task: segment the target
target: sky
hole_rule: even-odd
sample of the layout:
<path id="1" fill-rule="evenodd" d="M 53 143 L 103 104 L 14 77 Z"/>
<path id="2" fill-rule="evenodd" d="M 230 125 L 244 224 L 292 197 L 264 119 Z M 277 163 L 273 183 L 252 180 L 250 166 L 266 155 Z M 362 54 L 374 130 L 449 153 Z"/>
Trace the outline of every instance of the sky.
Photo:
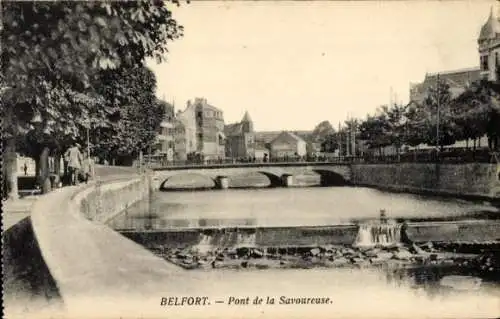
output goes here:
<path id="1" fill-rule="evenodd" d="M 174 18 L 185 28 L 184 37 L 169 44 L 168 61 L 161 64 L 148 60 L 148 65 L 157 75 L 157 96 L 175 104 L 176 109 L 184 109 L 188 100 L 203 96 L 211 104 L 223 110 L 226 123 L 238 122 L 248 110 L 257 131 L 278 130 L 311 130 L 324 119 L 330 121 L 335 127 L 349 117 L 365 118 L 368 113 L 374 113 L 378 106 L 394 101 L 408 102 L 410 82 L 422 82 L 427 72 L 437 72 L 479 66 L 477 39 L 481 27 L 487 19 L 494 2 L 478 0 L 464 1 L 343 1 L 288 2 L 284 1 L 240 2 L 194 1 L 188 4 L 182 3 L 180 7 L 171 6 Z"/>

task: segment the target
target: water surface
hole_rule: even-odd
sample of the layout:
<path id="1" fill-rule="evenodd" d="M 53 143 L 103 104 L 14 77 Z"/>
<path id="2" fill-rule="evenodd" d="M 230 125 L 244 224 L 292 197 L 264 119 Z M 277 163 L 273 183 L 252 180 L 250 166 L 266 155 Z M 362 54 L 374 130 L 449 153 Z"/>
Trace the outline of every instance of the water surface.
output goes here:
<path id="1" fill-rule="evenodd" d="M 379 218 L 381 208 L 386 211 L 387 217 L 395 219 L 460 219 L 475 218 L 486 215 L 490 218 L 500 217 L 499 209 L 485 202 L 474 202 L 457 199 L 390 193 L 368 188 L 356 187 L 308 187 L 310 188 L 240 189 L 204 191 L 169 192 L 157 192 L 149 203 L 140 203 L 115 218 L 111 223 L 112 228 L 125 229 L 141 229 L 145 227 L 156 229 L 179 227 L 222 226 L 293 226 L 330 225 L 350 223 L 360 219 Z"/>

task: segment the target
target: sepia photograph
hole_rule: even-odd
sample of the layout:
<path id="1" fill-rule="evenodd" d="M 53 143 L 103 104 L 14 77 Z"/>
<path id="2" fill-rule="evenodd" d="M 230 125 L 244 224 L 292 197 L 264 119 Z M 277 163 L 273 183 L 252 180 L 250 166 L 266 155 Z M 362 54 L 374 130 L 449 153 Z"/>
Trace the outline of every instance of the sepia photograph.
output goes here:
<path id="1" fill-rule="evenodd" d="M 243 1 L 179 0 L 26 1 L 0 0 L 1 65 L 0 86 L 2 121 L 2 318 L 120 319 L 136 318 L 499 318 L 500 308 L 500 0 Z"/>

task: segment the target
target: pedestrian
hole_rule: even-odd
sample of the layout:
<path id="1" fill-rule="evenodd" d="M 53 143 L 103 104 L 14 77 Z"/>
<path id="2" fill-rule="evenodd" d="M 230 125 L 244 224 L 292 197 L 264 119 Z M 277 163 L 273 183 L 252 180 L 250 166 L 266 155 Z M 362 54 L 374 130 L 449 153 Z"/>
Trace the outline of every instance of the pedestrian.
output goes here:
<path id="1" fill-rule="evenodd" d="M 85 151 L 83 155 L 82 166 L 81 172 L 82 178 L 86 185 L 88 182 L 88 181 L 92 174 L 92 162 L 88 152 Z"/>
<path id="2" fill-rule="evenodd" d="M 24 162 L 23 171 L 24 169 L 24 175 L 27 176 L 27 173 L 28 167 L 26 162 Z"/>
<path id="3" fill-rule="evenodd" d="M 65 156 L 68 160 L 68 169 L 70 176 L 71 185 L 78 185 L 78 180 L 79 172 L 82 166 L 82 155 L 79 148 L 81 146 L 77 143 L 74 143 L 72 147 L 71 147 L 66 151 Z"/>

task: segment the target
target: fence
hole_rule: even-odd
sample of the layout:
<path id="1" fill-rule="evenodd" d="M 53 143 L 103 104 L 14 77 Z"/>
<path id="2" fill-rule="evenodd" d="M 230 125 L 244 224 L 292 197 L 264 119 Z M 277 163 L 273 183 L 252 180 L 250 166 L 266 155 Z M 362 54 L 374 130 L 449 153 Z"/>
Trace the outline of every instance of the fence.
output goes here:
<path id="1" fill-rule="evenodd" d="M 163 158 L 159 156 L 145 156 L 143 165 L 152 168 L 198 166 L 240 166 L 260 164 L 261 165 L 273 165 L 299 163 L 325 163 L 340 164 L 363 163 L 371 164 L 404 163 L 472 163 L 498 163 L 499 155 L 486 149 L 478 150 L 471 150 L 456 149 L 439 152 L 434 150 L 430 151 L 414 151 L 388 155 L 382 155 L 366 154 L 362 156 L 315 156 L 271 158 L 267 160 L 251 158 L 242 159 L 228 158 L 213 160 L 167 161 Z"/>

